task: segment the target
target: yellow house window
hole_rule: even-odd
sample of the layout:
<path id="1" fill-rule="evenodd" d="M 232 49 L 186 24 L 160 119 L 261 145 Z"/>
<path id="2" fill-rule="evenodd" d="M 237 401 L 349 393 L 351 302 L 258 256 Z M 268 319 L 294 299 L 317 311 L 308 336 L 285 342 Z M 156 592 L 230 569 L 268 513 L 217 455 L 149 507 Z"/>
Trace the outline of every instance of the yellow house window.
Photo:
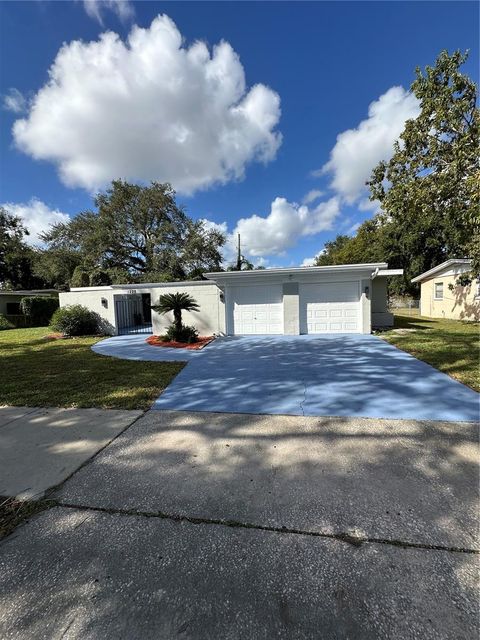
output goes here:
<path id="1" fill-rule="evenodd" d="M 437 300 L 443 300 L 443 282 L 438 282 L 434 283 L 434 299 Z"/>

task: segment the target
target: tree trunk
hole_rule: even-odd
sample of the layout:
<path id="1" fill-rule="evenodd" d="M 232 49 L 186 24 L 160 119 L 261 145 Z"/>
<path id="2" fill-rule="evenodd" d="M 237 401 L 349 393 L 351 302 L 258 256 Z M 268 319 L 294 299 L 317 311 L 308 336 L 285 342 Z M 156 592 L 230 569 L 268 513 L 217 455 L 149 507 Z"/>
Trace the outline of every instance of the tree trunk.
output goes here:
<path id="1" fill-rule="evenodd" d="M 176 309 L 173 311 L 174 315 L 174 323 L 177 331 L 180 331 L 182 324 L 182 316 L 181 309 Z"/>

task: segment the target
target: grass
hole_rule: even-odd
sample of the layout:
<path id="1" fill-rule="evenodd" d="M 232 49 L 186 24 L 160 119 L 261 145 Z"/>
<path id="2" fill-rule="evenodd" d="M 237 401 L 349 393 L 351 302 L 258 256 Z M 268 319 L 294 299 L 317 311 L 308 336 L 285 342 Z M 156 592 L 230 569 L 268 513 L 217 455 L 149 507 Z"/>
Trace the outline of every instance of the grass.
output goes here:
<path id="1" fill-rule="evenodd" d="M 434 319 L 417 316 L 402 315 L 403 310 L 395 313 L 395 322 L 394 329 L 414 329 L 404 334 L 397 333 L 393 330 L 381 334 L 390 343 L 429 364 L 475 390 L 480 392 L 480 327 L 479 323 L 454 320 Z"/>
<path id="2" fill-rule="evenodd" d="M 94 407 L 108 409 L 147 409 L 183 367 L 185 363 L 173 362 L 148 362 L 124 360 L 98 355 L 90 347 L 102 338 L 86 337 L 48 341 L 44 339 L 49 329 L 44 328 L 0 330 L 0 360 L 1 364 L 0 389 L 0 405 L 43 407 Z"/>
<path id="3" fill-rule="evenodd" d="M 8 535 L 21 523 L 34 515 L 55 505 L 55 501 L 51 500 L 29 501 L 20 501 L 13 498 L 0 496 L 0 539 Z"/>

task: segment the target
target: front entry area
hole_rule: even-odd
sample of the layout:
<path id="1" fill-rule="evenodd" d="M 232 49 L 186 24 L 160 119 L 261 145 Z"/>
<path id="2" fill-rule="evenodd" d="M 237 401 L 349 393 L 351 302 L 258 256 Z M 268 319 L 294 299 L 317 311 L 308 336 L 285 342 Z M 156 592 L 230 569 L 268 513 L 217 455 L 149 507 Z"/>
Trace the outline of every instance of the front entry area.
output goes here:
<path id="1" fill-rule="evenodd" d="M 348 282 L 314 283 L 300 285 L 300 333 L 316 334 L 327 333 L 360 333 L 362 328 L 361 323 L 360 284 L 357 280 Z"/>

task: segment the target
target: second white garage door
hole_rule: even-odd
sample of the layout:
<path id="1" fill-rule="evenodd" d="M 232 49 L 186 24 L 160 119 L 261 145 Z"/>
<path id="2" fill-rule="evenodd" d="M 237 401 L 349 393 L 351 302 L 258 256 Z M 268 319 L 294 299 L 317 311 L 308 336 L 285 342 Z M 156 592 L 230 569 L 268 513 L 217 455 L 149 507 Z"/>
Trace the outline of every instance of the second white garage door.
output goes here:
<path id="1" fill-rule="evenodd" d="M 234 334 L 238 335 L 261 334 L 283 334 L 283 314 L 282 285 L 257 285 L 245 287 L 230 287 L 229 292 L 229 299 L 233 309 Z"/>
<path id="2" fill-rule="evenodd" d="M 300 285 L 300 311 L 301 333 L 354 333 L 361 332 L 361 321 L 360 290 L 359 282 L 345 282 L 309 284 Z"/>

